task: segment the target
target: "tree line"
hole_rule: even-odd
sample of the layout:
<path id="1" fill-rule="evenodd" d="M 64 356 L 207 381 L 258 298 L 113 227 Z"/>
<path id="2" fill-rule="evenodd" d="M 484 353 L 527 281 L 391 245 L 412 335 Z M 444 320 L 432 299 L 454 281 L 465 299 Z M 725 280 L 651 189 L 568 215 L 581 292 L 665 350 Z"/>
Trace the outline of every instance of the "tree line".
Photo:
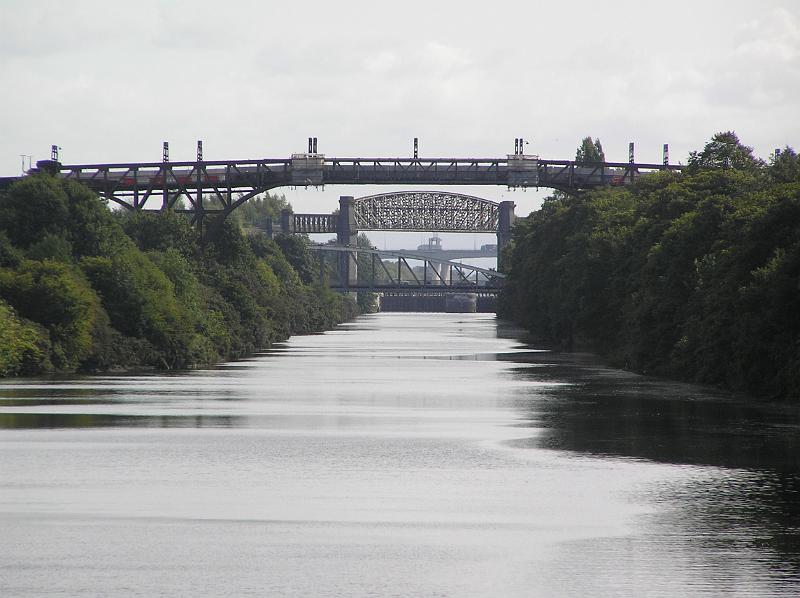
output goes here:
<path id="1" fill-rule="evenodd" d="M 240 357 L 294 334 L 322 331 L 358 314 L 355 301 L 315 284 L 315 262 L 306 239 L 298 236 L 271 240 L 264 234 L 245 235 L 236 221 L 226 222 L 218 237 L 201 247 L 197 231 L 184 215 L 173 212 L 111 212 L 104 201 L 82 185 L 42 173 L 24 178 L 0 194 L 0 376 L 44 374 L 54 372 L 92 372 L 124 368 L 186 368 Z M 259 217 L 259 211 L 279 212 L 286 200 L 269 197 L 259 201 L 248 221 Z"/>
<path id="2" fill-rule="evenodd" d="M 612 364 L 638 372 L 712 384 L 750 394 L 781 398 L 800 398 L 800 163 L 794 150 L 788 146 L 764 163 L 732 131 L 715 134 L 702 151 L 691 152 L 687 166 L 681 173 L 663 172 L 642 178 L 632 186 L 598 189 L 575 197 L 558 192 L 544 201 L 542 208 L 517 222 L 510 252 L 508 284 L 500 300 L 499 314 L 523 324 L 536 338 L 563 350 L 587 349 L 605 356 Z M 578 158 L 603 152 L 599 143 L 587 138 L 579 149 Z"/>

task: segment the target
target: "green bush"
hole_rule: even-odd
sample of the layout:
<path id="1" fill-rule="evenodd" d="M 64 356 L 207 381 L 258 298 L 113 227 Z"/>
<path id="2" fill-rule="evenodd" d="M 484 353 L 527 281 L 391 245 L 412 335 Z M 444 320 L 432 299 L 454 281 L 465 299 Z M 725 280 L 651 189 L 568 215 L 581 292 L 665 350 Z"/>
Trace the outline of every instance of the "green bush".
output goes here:
<path id="1" fill-rule="evenodd" d="M 66 370 L 77 368 L 81 361 L 91 355 L 93 350 L 93 330 L 102 329 L 106 317 L 98 298 L 81 272 L 73 266 L 49 260 L 40 261 L 24 260 L 18 270 L 0 269 L 0 297 L 9 303 L 20 315 L 41 325 L 49 331 L 53 364 L 56 368 Z"/>
<path id="2" fill-rule="evenodd" d="M 0 376 L 49 371 L 100 371 L 118 367 L 184 368 L 242 356 L 295 333 L 320 331 L 356 314 L 354 301 L 308 285 L 278 244 L 263 237 L 246 238 L 233 221 L 215 224 L 216 236 L 204 248 L 186 216 L 169 212 L 112 214 L 104 203 L 82 185 L 43 174 L 25 178 L 0 195 Z M 304 240 L 286 240 L 293 258 L 309 277 L 311 254 Z M 277 210 L 283 203 L 273 198 L 256 211 Z"/>
<path id="3" fill-rule="evenodd" d="M 49 340 L 46 332 L 32 323 L 20 319 L 11 306 L 0 299 L 0 377 L 9 376 L 40 373 L 49 369 L 47 362 L 49 350 Z"/>
<path id="4" fill-rule="evenodd" d="M 176 299 L 174 285 L 164 273 L 144 254 L 132 246 L 109 257 L 86 257 L 81 262 L 81 266 L 94 287 L 98 291 L 113 327 L 125 336 L 145 339 L 157 350 L 145 361 L 150 365 L 166 368 L 185 368 L 192 363 L 190 345 L 192 324 Z"/>

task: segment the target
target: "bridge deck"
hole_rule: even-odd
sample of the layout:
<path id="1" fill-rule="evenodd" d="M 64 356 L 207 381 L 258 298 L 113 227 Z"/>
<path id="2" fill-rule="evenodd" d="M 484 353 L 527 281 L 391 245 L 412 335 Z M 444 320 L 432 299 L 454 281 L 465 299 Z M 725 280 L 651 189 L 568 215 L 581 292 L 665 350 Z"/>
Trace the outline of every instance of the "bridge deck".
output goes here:
<path id="1" fill-rule="evenodd" d="M 566 160 L 547 160 L 532 156 L 510 155 L 504 158 L 348 158 L 328 157 L 318 154 L 299 154 L 291 158 L 184 162 L 156 162 L 64 165 L 53 161 L 42 161 L 36 164 L 39 169 L 55 172 L 63 177 L 80 181 L 112 200 L 132 209 L 143 209 L 150 198 L 178 197 L 191 191 L 217 194 L 225 207 L 232 208 L 231 192 L 260 192 L 283 186 L 320 186 L 328 184 L 364 185 L 368 184 L 495 185 L 514 187 L 548 187 L 569 190 L 582 190 L 608 185 L 628 185 L 644 174 L 661 170 L 680 170 L 680 166 L 657 164 L 608 162 L 582 163 Z"/>

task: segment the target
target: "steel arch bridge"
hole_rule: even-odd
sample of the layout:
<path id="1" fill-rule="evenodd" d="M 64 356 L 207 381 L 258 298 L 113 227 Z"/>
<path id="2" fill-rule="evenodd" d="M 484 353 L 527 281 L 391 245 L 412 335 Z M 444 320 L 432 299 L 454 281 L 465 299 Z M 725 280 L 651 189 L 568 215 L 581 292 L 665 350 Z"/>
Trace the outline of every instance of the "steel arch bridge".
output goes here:
<path id="1" fill-rule="evenodd" d="M 357 231 L 455 232 L 472 232 L 501 233 L 504 228 L 504 217 L 513 219 L 513 202 L 498 203 L 482 198 L 445 191 L 405 191 L 372 195 L 359 198 L 341 197 L 339 213 L 323 214 L 295 214 L 287 210 L 282 216 L 281 231 L 285 234 L 339 233 Z"/>
<path id="2" fill-rule="evenodd" d="M 408 191 L 379 194 L 355 199 L 352 204 L 353 217 L 357 230 L 425 231 L 436 232 L 482 232 L 497 233 L 500 220 L 500 204 L 481 198 L 452 192 L 434 191 Z"/>

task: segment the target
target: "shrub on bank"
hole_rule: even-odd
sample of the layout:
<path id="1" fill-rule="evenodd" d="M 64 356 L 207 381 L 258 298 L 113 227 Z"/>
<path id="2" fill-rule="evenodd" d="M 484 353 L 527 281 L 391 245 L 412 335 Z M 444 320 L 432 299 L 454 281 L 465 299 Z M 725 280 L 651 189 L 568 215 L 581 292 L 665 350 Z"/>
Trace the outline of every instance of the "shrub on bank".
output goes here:
<path id="1" fill-rule="evenodd" d="M 356 314 L 354 301 L 305 283 L 276 243 L 263 237 L 246 238 L 238 227 L 226 221 L 216 239 L 203 248 L 186 217 L 172 213 L 114 213 L 85 187 L 44 174 L 23 178 L 0 197 L 0 375 L 32 374 L 53 371 L 96 371 L 119 367 L 184 368 L 242 356 L 293 334 L 323 330 Z M 289 245 L 297 256 L 309 252 L 299 238 Z"/>

